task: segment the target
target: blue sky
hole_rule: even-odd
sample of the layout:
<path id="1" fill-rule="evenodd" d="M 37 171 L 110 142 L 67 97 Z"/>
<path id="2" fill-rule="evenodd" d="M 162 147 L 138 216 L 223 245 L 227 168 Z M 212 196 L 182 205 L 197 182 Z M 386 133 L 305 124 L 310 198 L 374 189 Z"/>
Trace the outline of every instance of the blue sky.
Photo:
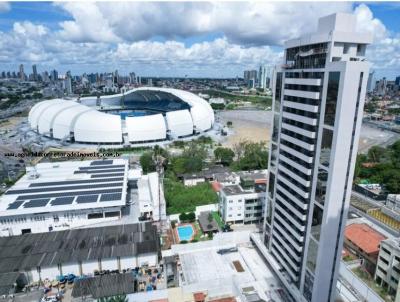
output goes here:
<path id="1" fill-rule="evenodd" d="M 262 3 L 258 2 L 192 3 L 127 3 L 87 2 L 83 3 L 19 2 L 11 3 L 0 3 L 0 70 L 16 70 L 20 63 L 25 64 L 28 72 L 31 64 L 37 64 L 39 71 L 55 68 L 62 72 L 71 71 L 75 74 L 86 72 L 118 70 L 123 73 L 133 71 L 142 76 L 193 76 L 228 77 L 241 76 L 244 69 L 255 68 L 261 64 L 272 66 L 280 62 L 282 54 L 282 41 L 315 30 L 318 17 L 339 11 L 357 14 L 358 26 L 362 31 L 371 32 L 375 35 L 375 41 L 368 51 L 368 58 L 372 63 L 378 77 L 385 76 L 391 79 L 400 74 L 400 3 L 352 2 L 297 3 L 285 2 Z"/>

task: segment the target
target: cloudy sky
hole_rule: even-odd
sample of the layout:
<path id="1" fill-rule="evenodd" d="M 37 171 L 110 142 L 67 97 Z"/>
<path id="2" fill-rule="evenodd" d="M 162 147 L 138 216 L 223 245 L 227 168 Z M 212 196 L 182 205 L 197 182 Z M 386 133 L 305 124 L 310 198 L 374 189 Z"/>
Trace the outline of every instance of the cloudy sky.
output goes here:
<path id="1" fill-rule="evenodd" d="M 71 70 L 73 74 L 119 70 L 121 74 L 133 71 L 142 76 L 232 77 L 243 74 L 243 69 L 256 68 L 261 64 L 274 65 L 281 61 L 283 41 L 305 33 L 315 31 L 318 17 L 337 12 L 353 12 L 357 17 L 357 30 L 361 32 L 373 32 L 374 44 L 369 47 L 367 56 L 378 76 L 385 76 L 391 79 L 400 74 L 400 3 L 346 2 L 279 2 L 266 3 L 258 2 L 146 2 L 112 2 L 54 2 L 14 2 L 10 3 L 0 2 L 0 70 L 17 70 L 19 64 L 24 63 L 26 72 L 31 73 L 31 64 L 37 64 L 39 72 L 55 68 L 62 73 Z"/>

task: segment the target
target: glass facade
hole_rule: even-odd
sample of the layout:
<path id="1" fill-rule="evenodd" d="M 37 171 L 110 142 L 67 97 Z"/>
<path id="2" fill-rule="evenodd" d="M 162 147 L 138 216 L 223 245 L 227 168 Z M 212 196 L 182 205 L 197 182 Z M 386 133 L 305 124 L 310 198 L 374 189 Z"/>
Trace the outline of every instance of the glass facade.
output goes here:
<path id="1" fill-rule="evenodd" d="M 322 205 L 324 205 L 325 201 L 325 196 L 327 188 L 328 172 L 323 169 L 319 169 L 317 179 L 316 191 L 315 196 L 315 200 Z"/>
<path id="2" fill-rule="evenodd" d="M 279 129 L 279 116 L 278 114 L 274 114 L 273 128 L 272 137 L 272 141 L 276 142 L 278 141 Z"/>
<path id="3" fill-rule="evenodd" d="M 320 237 L 321 227 L 323 216 L 323 211 L 318 205 L 314 205 L 312 221 L 311 233 L 315 239 L 319 241 Z"/>
<path id="4" fill-rule="evenodd" d="M 324 123 L 331 126 L 334 126 L 335 119 L 338 94 L 340 78 L 340 72 L 329 72 L 327 91 L 326 102 L 325 112 L 324 119 Z"/>
<path id="5" fill-rule="evenodd" d="M 274 189 L 275 183 L 275 174 L 271 173 L 269 175 L 269 185 L 268 190 L 269 196 L 272 200 L 273 198 Z"/>
<path id="6" fill-rule="evenodd" d="M 329 167 L 330 162 L 330 158 L 332 146 L 333 136 L 333 131 L 329 129 L 324 128 L 323 130 L 322 137 L 321 145 L 320 158 L 320 164 L 324 166 Z"/>
<path id="7" fill-rule="evenodd" d="M 274 108 L 275 112 L 279 112 L 280 110 L 281 103 L 282 87 L 282 81 L 283 73 L 281 72 L 277 72 L 276 78 L 275 97 L 275 103 Z"/>
<path id="8" fill-rule="evenodd" d="M 277 148 L 276 144 L 272 144 L 271 155 L 271 161 L 270 165 L 272 168 L 276 168 L 277 164 L 278 151 Z"/>
<path id="9" fill-rule="evenodd" d="M 311 238 L 310 238 L 308 247 L 307 256 L 307 268 L 312 272 L 316 271 L 315 270 L 318 253 L 318 244 Z"/>

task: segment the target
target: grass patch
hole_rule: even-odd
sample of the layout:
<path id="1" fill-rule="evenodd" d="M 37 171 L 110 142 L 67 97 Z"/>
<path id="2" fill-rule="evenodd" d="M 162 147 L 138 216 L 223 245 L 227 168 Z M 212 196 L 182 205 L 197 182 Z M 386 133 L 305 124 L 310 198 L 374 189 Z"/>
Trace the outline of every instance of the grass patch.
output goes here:
<path id="1" fill-rule="evenodd" d="M 185 187 L 181 182 L 173 180 L 169 178 L 164 180 L 164 186 L 165 196 L 167 204 L 167 214 L 177 214 L 185 212 L 194 212 L 196 207 L 197 206 L 216 203 L 218 199 L 217 194 L 213 190 L 211 186 L 208 182 L 199 184 L 195 186 Z"/>

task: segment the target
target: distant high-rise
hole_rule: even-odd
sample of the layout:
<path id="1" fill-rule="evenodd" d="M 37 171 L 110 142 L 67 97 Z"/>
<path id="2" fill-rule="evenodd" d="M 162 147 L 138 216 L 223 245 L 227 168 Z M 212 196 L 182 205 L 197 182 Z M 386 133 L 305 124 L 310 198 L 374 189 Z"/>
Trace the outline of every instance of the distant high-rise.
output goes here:
<path id="1" fill-rule="evenodd" d="M 24 68 L 23 64 L 20 64 L 19 69 L 19 76 L 20 80 L 25 81 L 26 77 L 25 78 Z"/>
<path id="2" fill-rule="evenodd" d="M 69 70 L 66 74 L 64 81 L 64 86 L 65 92 L 67 95 L 71 95 L 73 91 L 72 90 L 72 79 L 70 71 Z"/>
<path id="3" fill-rule="evenodd" d="M 395 80 L 395 85 L 400 86 L 400 76 L 397 76 Z"/>
<path id="4" fill-rule="evenodd" d="M 257 71 L 255 70 L 247 70 L 245 71 L 244 72 L 244 81 L 248 88 L 255 88 L 255 87 L 257 80 Z"/>
<path id="5" fill-rule="evenodd" d="M 131 72 L 129 75 L 129 80 L 130 84 L 136 84 L 136 76 L 134 72 Z"/>
<path id="6" fill-rule="evenodd" d="M 33 75 L 33 79 L 35 82 L 38 81 L 38 80 L 37 66 L 36 65 L 32 65 Z"/>
<path id="7" fill-rule="evenodd" d="M 58 79 L 58 74 L 57 70 L 52 70 L 50 76 L 50 78 L 52 82 L 56 82 Z"/>
<path id="8" fill-rule="evenodd" d="M 355 33 L 356 19 L 353 15 L 338 13 L 319 19 L 317 33 L 285 42 L 284 64 L 274 72 L 273 107 L 274 116 L 270 150 L 268 196 L 264 235 L 264 242 L 268 251 L 267 258 L 285 286 L 297 302 L 309 301 L 316 302 L 334 302 L 337 294 L 336 286 L 343 242 L 343 236 L 350 198 L 369 69 L 369 63 L 365 61 L 366 46 L 372 41 L 371 34 Z"/>
<path id="9" fill-rule="evenodd" d="M 367 92 L 372 92 L 374 89 L 373 85 L 374 81 L 374 72 L 370 72 L 368 77 L 367 88 Z"/>
<path id="10" fill-rule="evenodd" d="M 264 66 L 260 66 L 258 76 L 258 87 L 262 89 L 266 89 L 267 87 L 267 68 Z"/>

